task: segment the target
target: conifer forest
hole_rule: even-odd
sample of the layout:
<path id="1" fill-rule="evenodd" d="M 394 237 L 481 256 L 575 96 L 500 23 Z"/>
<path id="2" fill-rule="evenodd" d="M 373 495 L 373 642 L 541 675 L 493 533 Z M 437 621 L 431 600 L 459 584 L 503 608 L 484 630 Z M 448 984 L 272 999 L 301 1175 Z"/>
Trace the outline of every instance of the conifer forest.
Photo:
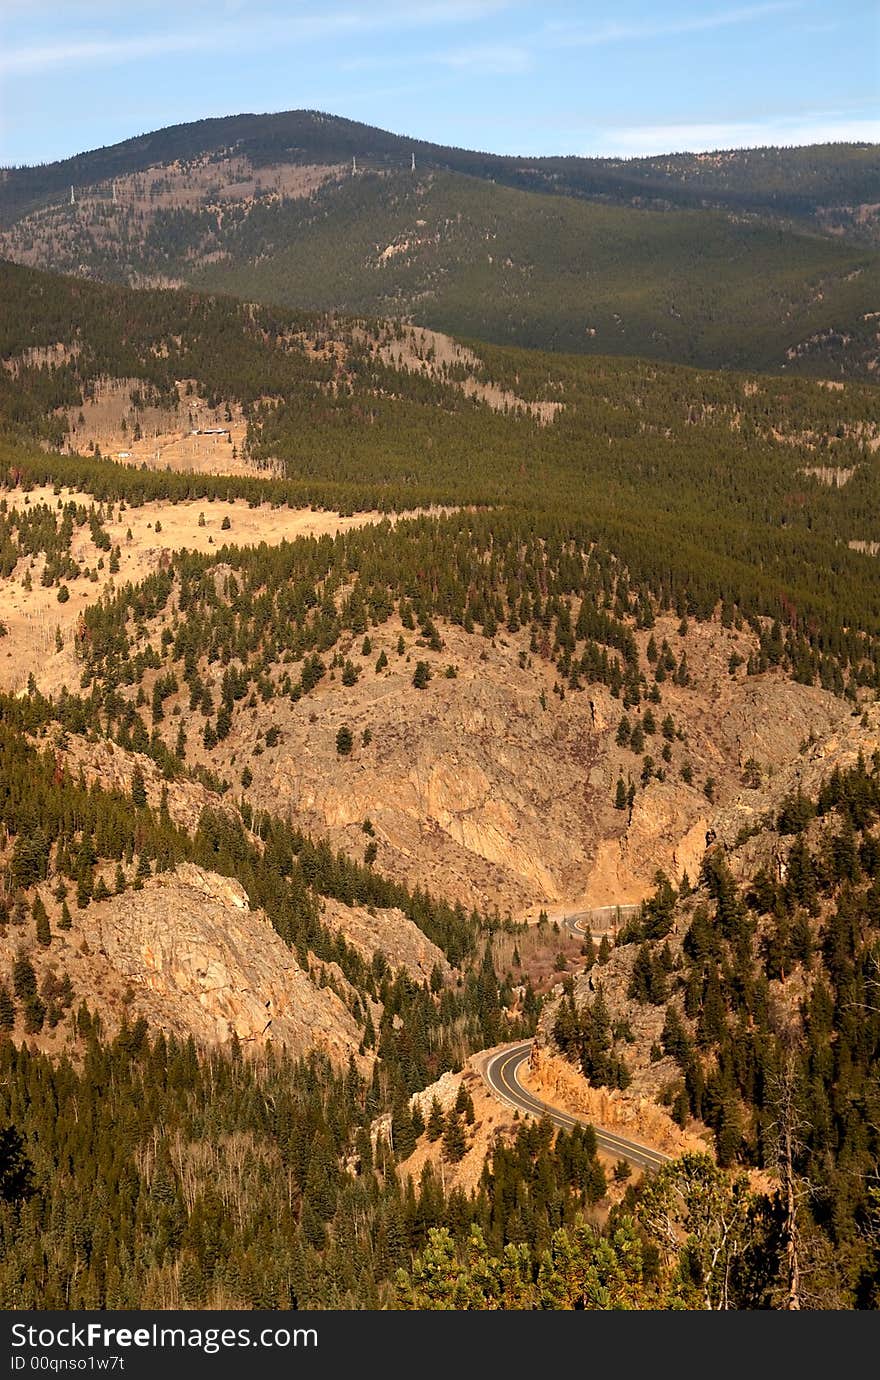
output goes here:
<path id="1" fill-rule="evenodd" d="M 880 426 L 876 228 L 842 208 L 879 201 L 876 145 L 741 151 L 719 166 L 682 154 L 659 159 L 506 158 L 399 138 L 354 122 L 298 112 L 184 124 L 56 164 L 7 170 L 0 188 L 0 1308 L 52 1310 L 871 1310 L 880 1306 Z M 486 1059 L 525 1045 L 520 1104 L 498 1097 Z M 317 179 L 305 195 L 268 192 L 293 175 Z"/>

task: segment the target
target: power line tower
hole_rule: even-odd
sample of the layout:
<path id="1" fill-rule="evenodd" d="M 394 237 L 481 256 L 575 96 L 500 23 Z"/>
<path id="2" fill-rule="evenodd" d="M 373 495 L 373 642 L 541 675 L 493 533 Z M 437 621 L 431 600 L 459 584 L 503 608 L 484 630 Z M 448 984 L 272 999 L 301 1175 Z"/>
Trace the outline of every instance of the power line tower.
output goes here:
<path id="1" fill-rule="evenodd" d="M 416 170 L 416 163 L 414 151 L 411 154 L 411 172 L 414 174 Z"/>
<path id="2" fill-rule="evenodd" d="M 72 184 L 70 187 L 70 200 L 69 204 L 72 206 L 75 205 L 75 192 L 74 187 Z"/>
<path id="3" fill-rule="evenodd" d="M 356 157 L 357 156 L 353 155 L 352 160 L 352 175 L 356 175 L 358 170 L 357 171 Z"/>

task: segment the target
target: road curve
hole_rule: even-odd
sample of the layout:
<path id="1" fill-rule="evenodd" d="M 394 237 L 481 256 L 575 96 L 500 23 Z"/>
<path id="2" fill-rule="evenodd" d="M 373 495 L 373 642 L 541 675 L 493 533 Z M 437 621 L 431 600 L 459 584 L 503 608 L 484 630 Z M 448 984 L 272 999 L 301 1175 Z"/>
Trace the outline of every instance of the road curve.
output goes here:
<path id="1" fill-rule="evenodd" d="M 543 1102 L 522 1086 L 517 1075 L 521 1065 L 528 1060 L 532 1047 L 532 1041 L 526 1041 L 491 1055 L 482 1066 L 483 1075 L 493 1093 L 510 1106 L 532 1116 L 547 1116 L 554 1124 L 567 1130 L 579 1125 L 593 1125 L 598 1148 L 644 1169 L 657 1170 L 669 1161 L 671 1157 L 597 1126 L 586 1117 L 569 1113 Z"/>
<path id="2" fill-rule="evenodd" d="M 641 910 L 641 903 L 622 903 L 596 907 L 564 915 L 563 922 L 566 928 L 577 937 L 586 938 L 587 935 L 601 936 L 610 932 L 614 933 L 631 917 Z M 595 922 L 605 915 L 611 923 L 606 923 L 604 927 Z"/>

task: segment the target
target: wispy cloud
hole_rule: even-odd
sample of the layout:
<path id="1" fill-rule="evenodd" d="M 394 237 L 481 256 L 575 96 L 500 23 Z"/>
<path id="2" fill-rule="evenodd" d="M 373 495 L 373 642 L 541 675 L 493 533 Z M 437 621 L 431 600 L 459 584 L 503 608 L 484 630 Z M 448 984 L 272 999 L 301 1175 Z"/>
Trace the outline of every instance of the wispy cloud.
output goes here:
<path id="1" fill-rule="evenodd" d="M 713 11 L 708 13 L 664 19 L 653 22 L 625 23 L 612 22 L 590 27 L 578 24 L 549 23 L 543 31 L 544 42 L 549 46 L 569 46 L 588 47 L 690 34 L 749 24 L 784 13 L 802 9 L 805 0 L 766 0 L 768 2 Z"/>
<path id="2" fill-rule="evenodd" d="M 270 19 L 256 26 L 251 15 L 241 10 L 241 20 L 187 29 L 119 36 L 98 35 L 71 40 L 17 46 L 10 44 L 0 54 L 0 75 L 30 75 L 58 67 L 103 63 L 121 64 L 151 57 L 271 47 L 393 30 L 400 31 L 440 26 L 463 25 L 485 19 L 507 7 L 508 0 L 423 0 L 419 3 L 385 5 L 381 9 L 355 8 L 329 8 L 284 19 Z"/>
<path id="3" fill-rule="evenodd" d="M 543 56 L 568 48 L 585 48 L 656 40 L 665 37 L 682 36 L 753 23 L 804 8 L 805 0 L 764 0 L 766 2 L 713 11 L 709 13 L 635 23 L 608 22 L 592 26 L 570 21 L 549 21 L 515 44 L 492 43 L 452 49 L 428 51 L 407 60 L 413 65 L 451 69 L 467 69 L 487 75 L 502 74 L 517 75 L 535 68 Z M 354 57 L 343 64 L 346 70 L 373 70 L 393 66 L 396 60 L 390 56 L 371 54 Z"/>
<path id="4" fill-rule="evenodd" d="M 488 44 L 458 49 L 434 55 L 431 61 L 453 69 L 474 70 L 487 74 L 518 74 L 528 71 L 533 64 L 532 56 L 526 48 L 517 45 Z"/>
<path id="5" fill-rule="evenodd" d="M 607 129 L 584 150 L 585 154 L 632 157 L 675 152 L 707 152 L 745 147 L 786 146 L 841 142 L 880 142 L 880 118 L 848 118 L 841 112 L 815 112 L 804 116 L 769 120 L 641 125 Z"/>
<path id="6" fill-rule="evenodd" d="M 215 34 L 213 42 L 198 34 L 164 34 L 153 36 L 141 36 L 124 39 L 92 39 L 40 44 L 8 49 L 0 55 L 0 75 L 29 75 L 60 66 L 74 66 L 92 63 L 135 61 L 146 57 L 184 53 L 219 46 Z"/>

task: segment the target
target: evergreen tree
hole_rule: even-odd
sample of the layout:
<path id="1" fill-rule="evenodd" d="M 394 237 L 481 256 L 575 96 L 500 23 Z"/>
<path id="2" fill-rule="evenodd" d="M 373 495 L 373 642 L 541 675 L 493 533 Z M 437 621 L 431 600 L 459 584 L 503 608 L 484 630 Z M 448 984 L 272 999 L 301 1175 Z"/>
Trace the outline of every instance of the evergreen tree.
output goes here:
<path id="1" fill-rule="evenodd" d="M 0 1031 L 11 1031 L 15 1024 L 15 1003 L 5 983 L 0 985 Z"/>
<path id="2" fill-rule="evenodd" d="M 22 1002 L 26 1002 L 37 996 L 37 979 L 33 966 L 26 954 L 19 952 L 15 959 L 13 967 L 13 987 L 16 995 Z"/>
<path id="3" fill-rule="evenodd" d="M 50 946 L 52 937 L 48 914 L 41 898 L 38 894 L 34 900 L 32 907 L 32 914 L 35 924 L 35 935 L 37 943 L 42 947 L 46 948 Z"/>
<path id="4" fill-rule="evenodd" d="M 445 1127 L 442 1139 L 442 1155 L 449 1163 L 456 1163 L 461 1160 L 466 1152 L 467 1146 L 465 1135 L 460 1116 L 451 1110 L 445 1117 Z"/>
<path id="5" fill-rule="evenodd" d="M 132 774 L 131 787 L 131 799 L 134 807 L 140 809 L 147 805 L 147 797 L 144 776 L 139 763 L 135 763 Z"/>
<path id="6" fill-rule="evenodd" d="M 391 1124 L 391 1135 L 395 1156 L 399 1161 L 407 1159 L 415 1149 L 416 1135 L 408 1100 L 403 1089 L 399 1088 L 392 1103 Z"/>
<path id="7" fill-rule="evenodd" d="M 428 1139 L 433 1142 L 441 1138 L 444 1132 L 445 1122 L 443 1110 L 437 1098 L 435 1096 L 432 1100 L 426 1128 Z"/>

